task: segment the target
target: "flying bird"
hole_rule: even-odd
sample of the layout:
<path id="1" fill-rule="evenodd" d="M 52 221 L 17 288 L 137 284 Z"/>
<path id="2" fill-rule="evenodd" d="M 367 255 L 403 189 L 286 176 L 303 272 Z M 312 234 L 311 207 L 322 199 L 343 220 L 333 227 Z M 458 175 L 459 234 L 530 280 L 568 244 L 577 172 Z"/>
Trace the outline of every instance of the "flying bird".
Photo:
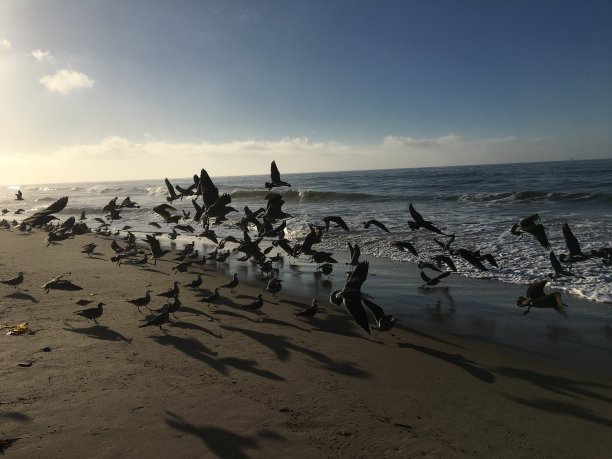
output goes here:
<path id="1" fill-rule="evenodd" d="M 394 336 L 390 331 L 394 326 L 396 322 L 401 320 L 392 315 L 387 315 L 382 308 L 369 300 L 364 298 L 363 302 L 370 310 L 374 317 L 377 325 L 378 329 L 376 336 L 382 332 L 388 332 L 392 336 Z"/>
<path id="2" fill-rule="evenodd" d="M 328 232 L 329 231 L 330 223 L 334 223 L 339 227 L 345 231 L 350 231 L 347 225 L 341 217 L 337 216 L 327 216 L 322 219 L 324 221 L 325 225 L 326 232 Z"/>
<path id="3" fill-rule="evenodd" d="M 414 230 L 421 228 L 423 228 L 441 235 L 445 235 L 445 233 L 438 228 L 430 221 L 424 219 L 419 212 L 418 213 L 411 203 L 409 206 L 409 212 L 412 217 L 414 221 L 408 221 L 408 224 L 411 229 Z"/>
<path id="4" fill-rule="evenodd" d="M 441 280 L 445 278 L 451 274 L 451 271 L 447 271 L 443 272 L 439 275 L 433 278 L 428 277 L 423 271 L 420 272 L 420 277 L 422 278 L 425 283 L 420 286 L 425 287 L 429 287 L 437 285 Z"/>
<path id="5" fill-rule="evenodd" d="M 368 320 L 366 312 L 362 303 L 363 295 L 360 289 L 367 278 L 369 267 L 367 260 L 359 263 L 355 269 L 350 273 L 347 281 L 342 289 L 333 291 L 330 296 L 330 301 L 337 305 L 344 304 L 347 311 L 360 327 L 369 334 L 371 334 Z"/>
<path id="6" fill-rule="evenodd" d="M 265 186 L 268 190 L 272 190 L 272 188 L 276 187 L 280 187 L 284 186 L 291 187 L 290 184 L 281 180 L 280 173 L 275 162 L 276 161 L 272 161 L 271 166 L 271 182 L 265 182 Z"/>
<path id="7" fill-rule="evenodd" d="M 542 224 L 538 214 L 533 214 L 521 220 L 518 224 L 514 224 L 510 230 L 511 234 L 521 237 L 524 233 L 528 233 L 534 236 L 539 243 L 547 250 L 551 249 L 546 233 L 545 228 Z"/>
<path id="8" fill-rule="evenodd" d="M 373 219 L 371 219 L 363 223 L 363 227 L 367 229 L 368 228 L 372 225 L 376 226 L 384 231 L 388 233 L 390 233 L 390 232 L 383 223 L 379 222 L 380 221 Z"/>

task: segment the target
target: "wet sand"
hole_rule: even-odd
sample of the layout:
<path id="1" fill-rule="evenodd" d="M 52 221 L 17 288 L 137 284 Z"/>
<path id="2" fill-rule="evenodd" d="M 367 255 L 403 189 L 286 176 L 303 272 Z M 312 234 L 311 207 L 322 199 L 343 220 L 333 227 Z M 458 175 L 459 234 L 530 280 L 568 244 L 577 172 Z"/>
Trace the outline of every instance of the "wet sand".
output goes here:
<path id="1" fill-rule="evenodd" d="M 26 274 L 19 294 L 12 286 L 0 285 L 0 323 L 13 325 L 26 321 L 35 334 L 27 336 L 1 336 L 0 440 L 18 439 L 5 448 L 6 457 L 421 457 L 608 457 L 612 448 L 612 377 L 563 365 L 562 361 L 529 354 L 470 336 L 452 335 L 406 319 L 390 334 L 369 337 L 350 320 L 344 310 L 325 302 L 315 320 L 296 319 L 292 314 L 312 301 L 310 297 L 265 294 L 264 317 L 239 308 L 262 292 L 262 285 L 240 285 L 233 294 L 223 289 L 221 302 L 212 308 L 197 299 L 228 280 L 206 264 L 201 291 L 183 287 L 197 276 L 192 273 L 171 273 L 172 263 L 162 260 L 145 268 L 111 263 L 110 239 L 86 235 L 44 248 L 45 233 L 22 234 L 12 230 L 0 232 L 0 278 L 7 279 L 22 271 Z M 145 317 L 125 300 L 142 296 L 148 287 L 156 294 L 168 290 L 175 279 L 181 282 L 182 308 L 163 331 L 156 327 L 137 327 Z M 73 314 L 81 297 L 107 303 L 99 325 Z M 41 291 L 41 284 L 65 272 L 83 291 Z M 100 245 L 91 257 L 80 253 L 81 246 L 92 241 Z M 150 307 L 159 309 L 165 301 L 155 296 Z"/>

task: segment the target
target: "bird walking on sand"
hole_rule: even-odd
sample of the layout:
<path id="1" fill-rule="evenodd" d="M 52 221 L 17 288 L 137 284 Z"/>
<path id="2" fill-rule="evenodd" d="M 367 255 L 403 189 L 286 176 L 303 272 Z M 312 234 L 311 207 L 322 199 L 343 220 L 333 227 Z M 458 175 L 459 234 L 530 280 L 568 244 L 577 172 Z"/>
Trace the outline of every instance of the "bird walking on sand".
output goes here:
<path id="1" fill-rule="evenodd" d="M 150 293 L 152 293 L 151 289 L 145 291 L 145 296 L 143 297 L 138 298 L 130 300 L 126 300 L 127 302 L 137 306 L 138 312 L 140 312 L 141 314 L 140 308 L 145 306 L 148 310 L 148 304 L 150 303 L 151 299 Z"/>
<path id="2" fill-rule="evenodd" d="M 99 302 L 97 306 L 98 307 L 83 309 L 84 310 L 75 311 L 75 315 L 76 314 L 89 320 L 93 320 L 98 325 L 97 319 L 103 314 L 103 307 L 106 303 Z"/>
<path id="3" fill-rule="evenodd" d="M 13 278 L 5 280 L 0 280 L 0 283 L 6 285 L 13 286 L 19 292 L 20 292 L 19 285 L 23 283 L 24 279 L 24 274 L 23 272 L 19 272 L 17 276 Z"/>
<path id="4" fill-rule="evenodd" d="M 220 297 L 219 292 L 219 288 L 214 288 L 214 290 L 212 294 L 207 296 L 202 297 L 199 301 L 201 303 L 208 303 L 209 306 L 216 303 L 216 302 Z"/>
<path id="5" fill-rule="evenodd" d="M 198 277 L 194 280 L 186 285 L 187 287 L 192 288 L 199 288 L 202 284 L 203 280 L 202 279 L 202 275 L 198 273 Z"/>
<path id="6" fill-rule="evenodd" d="M 264 302 L 263 295 L 259 293 L 257 299 L 248 304 L 244 305 L 241 306 L 241 308 L 255 312 L 258 314 L 262 314 L 261 308 L 263 307 Z"/>
<path id="7" fill-rule="evenodd" d="M 163 324 L 170 321 L 169 314 L 169 305 L 164 305 L 161 312 L 158 314 L 153 316 L 146 320 L 143 324 L 139 325 L 139 327 L 154 326 L 158 326 L 161 331 L 164 331 L 162 327 Z"/>
<path id="8" fill-rule="evenodd" d="M 233 277 L 233 279 L 227 283 L 223 285 L 222 285 L 218 288 L 229 288 L 233 294 L 234 290 L 239 284 L 238 274 L 234 272 Z"/>
<path id="9" fill-rule="evenodd" d="M 178 285 L 181 284 L 177 281 L 173 281 L 173 287 L 165 292 L 161 293 L 156 296 L 159 296 L 169 298 L 173 298 L 179 294 L 179 289 Z"/>
<path id="10" fill-rule="evenodd" d="M 97 246 L 95 243 L 89 243 L 82 247 L 81 253 L 87 254 L 89 257 L 92 254 Z"/>
<path id="11" fill-rule="evenodd" d="M 318 312 L 319 310 L 318 305 L 319 301 L 316 297 L 312 301 L 311 305 L 293 314 L 297 317 L 302 317 L 311 318 L 315 316 Z"/>

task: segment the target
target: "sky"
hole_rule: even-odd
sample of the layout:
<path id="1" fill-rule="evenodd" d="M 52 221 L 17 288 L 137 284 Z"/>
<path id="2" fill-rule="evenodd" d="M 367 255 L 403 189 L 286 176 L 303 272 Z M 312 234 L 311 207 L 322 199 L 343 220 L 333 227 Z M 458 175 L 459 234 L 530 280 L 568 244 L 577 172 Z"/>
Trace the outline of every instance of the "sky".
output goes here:
<path id="1" fill-rule="evenodd" d="M 0 183 L 9 184 L 188 177 L 205 167 L 211 176 L 265 174 L 274 158 L 282 173 L 538 161 L 612 157 L 612 2 L 604 1 L 381 0 L 267 1 L 165 0 L 0 0 Z"/>

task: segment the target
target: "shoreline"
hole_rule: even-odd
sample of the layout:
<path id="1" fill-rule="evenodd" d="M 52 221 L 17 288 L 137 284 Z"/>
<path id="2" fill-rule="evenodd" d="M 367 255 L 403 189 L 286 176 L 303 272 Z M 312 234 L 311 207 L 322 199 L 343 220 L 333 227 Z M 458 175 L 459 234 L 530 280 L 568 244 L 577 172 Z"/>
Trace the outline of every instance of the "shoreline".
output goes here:
<path id="1" fill-rule="evenodd" d="M 198 302 L 195 293 L 184 287 L 195 274 L 169 273 L 170 265 L 161 262 L 146 269 L 110 263 L 110 239 L 86 235 L 44 248 L 44 233 L 20 234 L 14 231 L 0 231 L 1 279 L 12 277 L 20 269 L 26 276 L 19 296 L 11 286 L 0 285 L 0 323 L 27 321 L 36 334 L 29 336 L 2 336 L 3 388 L 0 411 L 4 439 L 18 438 L 5 452 L 13 457 L 125 457 L 204 456 L 231 457 L 315 457 L 506 456 L 605 457 L 612 445 L 606 434 L 612 424 L 612 377 L 579 371 L 551 358 L 532 356 L 469 336 L 456 336 L 423 325 L 410 315 L 390 334 L 369 337 L 353 323 L 343 309 L 324 302 L 321 313 L 312 321 L 297 319 L 292 314 L 311 301 L 284 288 L 276 299 L 264 292 L 266 318 L 243 310 L 239 305 L 251 302 L 262 289 L 242 281 L 235 293 L 223 292 L 223 300 L 214 309 Z M 169 288 L 175 278 L 181 282 L 182 307 L 164 333 L 156 327 L 138 328 L 143 317 L 125 300 L 141 296 L 148 287 L 156 294 Z M 107 304 L 98 326 L 74 314 L 77 299 L 89 297 Z M 65 271 L 84 291 L 44 293 L 39 286 Z M 204 294 L 225 281 L 225 276 L 204 265 Z M 80 247 L 91 240 L 99 245 L 92 257 L 80 253 Z M 366 291 L 375 283 L 375 276 L 368 280 Z M 151 308 L 164 304 L 155 298 Z"/>

